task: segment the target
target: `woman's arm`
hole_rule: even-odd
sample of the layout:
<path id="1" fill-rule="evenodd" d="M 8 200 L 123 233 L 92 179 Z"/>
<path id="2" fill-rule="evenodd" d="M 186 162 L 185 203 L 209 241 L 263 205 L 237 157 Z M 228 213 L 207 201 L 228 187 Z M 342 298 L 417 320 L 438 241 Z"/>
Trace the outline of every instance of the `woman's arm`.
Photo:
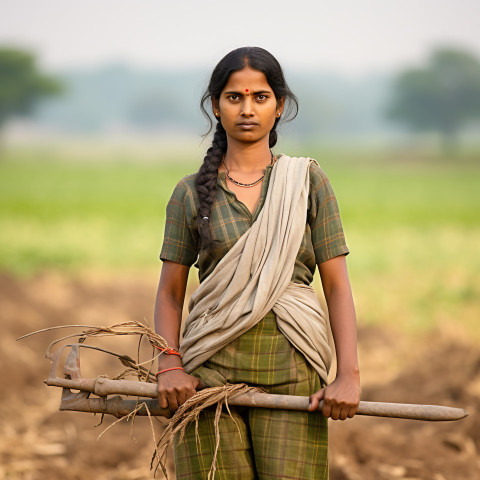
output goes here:
<path id="1" fill-rule="evenodd" d="M 356 319 L 351 289 L 344 255 L 341 255 L 319 264 L 319 269 L 328 308 L 331 327 L 336 348 L 337 366 L 337 372 L 335 380 L 329 385 L 311 396 L 309 410 L 314 411 L 318 406 L 318 402 L 323 399 L 322 414 L 335 420 L 339 419 L 343 420 L 354 415 L 357 410 L 360 398 L 360 379 L 357 352 Z"/>
<path id="2" fill-rule="evenodd" d="M 183 307 L 188 276 L 189 267 L 184 265 L 164 260 L 157 292 L 154 318 L 156 332 L 165 339 L 170 348 L 178 349 Z M 172 370 L 158 375 L 158 398 L 160 407 L 175 410 L 189 398 L 195 394 L 199 380 L 181 370 Z M 182 367 L 180 356 L 162 354 L 159 358 L 158 366 L 159 370 L 175 367 Z"/>

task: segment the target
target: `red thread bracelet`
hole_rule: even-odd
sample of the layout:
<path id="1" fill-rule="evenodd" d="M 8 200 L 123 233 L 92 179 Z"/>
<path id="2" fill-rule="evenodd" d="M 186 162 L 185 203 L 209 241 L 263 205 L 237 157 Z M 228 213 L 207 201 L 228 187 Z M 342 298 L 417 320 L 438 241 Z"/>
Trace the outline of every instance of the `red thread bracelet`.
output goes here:
<path id="1" fill-rule="evenodd" d="M 170 368 L 169 368 L 161 370 L 155 374 L 155 377 L 158 378 L 158 375 L 165 372 L 173 370 L 183 370 L 184 372 L 184 368 L 182 367 L 172 367 Z"/>
<path id="2" fill-rule="evenodd" d="M 181 358 L 182 356 L 180 352 L 172 348 L 165 348 L 154 345 L 154 347 L 158 349 L 163 353 L 167 354 L 168 355 L 177 355 Z"/>

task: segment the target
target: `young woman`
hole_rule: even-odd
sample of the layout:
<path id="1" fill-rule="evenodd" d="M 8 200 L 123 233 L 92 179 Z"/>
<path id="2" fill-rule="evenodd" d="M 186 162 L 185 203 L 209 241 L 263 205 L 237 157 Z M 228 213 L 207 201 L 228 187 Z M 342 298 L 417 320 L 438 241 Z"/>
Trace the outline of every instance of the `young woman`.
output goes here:
<path id="1" fill-rule="evenodd" d="M 216 477 L 229 479 L 274 478 L 314 479 L 328 478 L 327 441 L 327 417 L 343 420 L 354 415 L 358 406 L 360 392 L 356 342 L 356 319 L 345 259 L 347 251 L 335 197 L 325 173 L 313 159 L 273 156 L 270 149 L 276 145 L 278 121 L 296 115 L 297 101 L 287 85 L 280 65 L 269 52 L 256 46 L 233 50 L 221 60 L 214 70 L 201 104 L 204 113 L 211 109 L 216 123 L 213 141 L 198 172 L 183 179 L 178 183 L 168 204 L 164 242 L 160 256 L 163 262 L 155 310 L 156 330 L 174 350 L 159 359 L 158 388 L 160 406 L 174 410 L 194 394 L 198 385 L 214 386 L 230 383 L 244 383 L 261 386 L 271 393 L 310 396 L 310 412 L 314 412 L 323 399 L 322 414 L 305 412 L 231 407 L 233 419 L 226 413 L 221 416 L 219 425 L 220 435 Z M 189 428 L 184 440 L 175 444 L 176 478 L 207 478 L 215 448 L 214 411 L 205 410 L 200 417 L 197 445 L 194 424 Z M 327 386 L 326 381 L 331 358 L 326 338 L 327 324 L 318 300 L 310 286 L 317 265 L 319 270 L 328 308 L 337 357 L 336 379 Z M 200 286 L 191 298 L 189 313 L 180 342 L 182 312 L 189 269 L 195 262 L 199 272 Z"/>

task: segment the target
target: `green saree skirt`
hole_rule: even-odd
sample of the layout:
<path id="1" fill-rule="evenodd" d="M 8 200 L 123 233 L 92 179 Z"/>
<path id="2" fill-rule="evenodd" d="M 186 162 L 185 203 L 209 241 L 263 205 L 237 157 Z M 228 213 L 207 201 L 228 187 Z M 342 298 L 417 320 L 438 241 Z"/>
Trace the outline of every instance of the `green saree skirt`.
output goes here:
<path id="1" fill-rule="evenodd" d="M 215 479 L 241 480 L 262 479 L 328 479 L 328 440 L 327 419 L 318 413 L 243 407 L 230 407 L 234 422 L 227 412 L 222 412 L 219 424 L 220 438 Z M 217 386 L 227 383 L 245 383 L 262 387 L 270 393 L 292 395 L 308 396 L 322 388 L 323 384 L 317 373 L 279 330 L 273 313 L 269 312 L 259 323 L 219 351 L 192 373 L 207 386 Z M 215 446 L 214 419 L 215 409 L 211 407 L 200 414 L 198 433 L 201 440 L 197 448 L 194 423 L 189 425 L 183 442 L 174 441 L 176 479 L 206 479 L 211 466 Z"/>

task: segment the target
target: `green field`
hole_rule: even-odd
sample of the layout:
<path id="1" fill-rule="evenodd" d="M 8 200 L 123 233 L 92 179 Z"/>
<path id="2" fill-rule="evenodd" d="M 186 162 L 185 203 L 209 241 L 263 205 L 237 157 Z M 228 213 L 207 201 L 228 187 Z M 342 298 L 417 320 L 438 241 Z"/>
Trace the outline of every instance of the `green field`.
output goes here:
<path id="1" fill-rule="evenodd" d="M 478 330 L 480 287 L 480 155 L 448 162 L 434 157 L 400 160 L 380 151 L 342 152 L 323 152 L 312 149 L 309 153 L 316 158 L 330 177 L 339 202 L 348 244 L 351 251 L 348 262 L 359 315 L 365 323 L 387 322 L 412 330 L 457 322 L 472 331 Z M 166 162 L 138 161 L 132 153 L 119 160 L 80 161 L 63 153 L 28 150 L 17 151 L 9 149 L 0 163 L 0 270 L 16 275 L 30 275 L 47 270 L 60 271 L 68 275 L 87 271 L 120 272 L 140 272 L 159 268 L 158 253 L 161 246 L 166 203 L 175 184 L 181 177 L 198 169 L 198 163 L 185 160 L 193 156 L 186 153 Z"/>

